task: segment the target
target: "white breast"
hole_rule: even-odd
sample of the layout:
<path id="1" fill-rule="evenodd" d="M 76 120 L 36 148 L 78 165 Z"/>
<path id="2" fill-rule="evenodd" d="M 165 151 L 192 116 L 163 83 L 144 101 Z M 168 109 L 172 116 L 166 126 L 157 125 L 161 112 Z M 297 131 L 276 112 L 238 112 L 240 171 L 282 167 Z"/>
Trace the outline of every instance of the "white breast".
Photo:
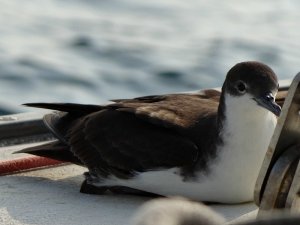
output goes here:
<path id="1" fill-rule="evenodd" d="M 213 175 L 217 185 L 221 185 L 223 190 L 219 190 L 223 194 L 238 201 L 248 201 L 253 199 L 254 186 L 266 152 L 275 128 L 277 121 L 276 115 L 257 105 L 257 103 L 249 95 L 245 95 L 242 97 L 236 97 L 226 96 L 226 120 L 224 124 L 223 132 L 221 134 L 224 141 L 224 145 L 219 147 L 220 156 L 218 161 L 215 165 Z"/>
<path id="2" fill-rule="evenodd" d="M 250 201 L 253 199 L 254 186 L 265 154 L 276 124 L 277 119 L 272 113 L 257 105 L 255 101 L 250 98 L 250 96 L 246 95 L 242 97 L 236 97 L 226 96 L 226 121 L 224 124 L 222 135 L 224 141 L 223 145 L 218 147 L 218 157 L 212 164 L 208 175 L 199 173 L 197 181 L 183 181 L 178 174 L 178 168 L 173 168 L 168 170 L 158 171 L 153 171 L 142 173 L 133 179 L 127 180 L 123 180 L 112 177 L 104 183 L 98 185 L 122 185 L 146 191 L 168 196 L 177 195 L 181 195 L 195 200 L 228 203 L 236 203 Z"/>

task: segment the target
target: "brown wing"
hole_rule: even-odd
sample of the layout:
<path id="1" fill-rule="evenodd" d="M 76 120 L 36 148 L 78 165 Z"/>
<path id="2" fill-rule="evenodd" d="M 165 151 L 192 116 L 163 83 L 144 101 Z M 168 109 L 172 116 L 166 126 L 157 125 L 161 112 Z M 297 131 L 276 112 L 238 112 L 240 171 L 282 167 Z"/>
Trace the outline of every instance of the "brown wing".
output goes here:
<path id="1" fill-rule="evenodd" d="M 214 121 L 218 103 L 204 98 L 199 95 L 183 95 L 170 95 L 166 96 L 141 98 L 129 101 L 125 100 L 108 106 L 103 110 L 88 115 L 77 121 L 76 125 L 70 128 L 69 137 L 69 144 L 73 153 L 84 162 L 83 163 L 93 171 L 97 170 L 102 176 L 106 176 L 110 174 L 125 178 L 132 176 L 137 172 L 142 171 L 164 168 L 192 166 L 201 152 L 199 145 L 199 140 L 195 140 L 194 135 L 188 135 L 192 129 L 198 126 L 197 122 L 199 118 L 207 118 L 207 124 Z M 207 106 L 203 111 L 203 103 Z"/>
<path id="2" fill-rule="evenodd" d="M 206 90 L 195 94 L 181 94 L 158 96 L 148 96 L 140 98 L 125 100 L 115 100 L 116 103 L 106 106 L 97 106 L 53 104 L 36 104 L 32 106 L 57 109 L 68 112 L 67 114 L 56 114 L 45 117 L 45 122 L 60 139 L 69 145 L 71 151 L 91 170 L 96 171 L 104 176 L 111 174 L 125 178 L 132 176 L 135 172 L 161 168 L 190 166 L 201 156 L 205 165 L 205 155 L 211 154 L 209 146 L 203 146 L 203 143 L 207 143 L 207 135 L 213 135 L 217 108 L 220 96 L 220 92 L 213 90 Z M 276 99 L 278 103 L 283 103 L 287 92 L 279 92 Z M 205 126 L 209 129 L 201 129 Z"/>
<path id="3" fill-rule="evenodd" d="M 208 116 L 217 111 L 218 104 L 219 100 L 220 92 L 215 90 L 204 90 L 200 92 L 193 94 L 175 94 L 159 96 L 149 96 L 138 98 L 126 100 L 113 100 L 117 102 L 117 103 L 109 105 L 108 107 L 115 110 L 119 111 L 132 113 L 148 122 L 161 126 L 167 127 L 178 128 L 180 129 L 185 128 L 189 128 L 193 126 L 200 118 Z"/>

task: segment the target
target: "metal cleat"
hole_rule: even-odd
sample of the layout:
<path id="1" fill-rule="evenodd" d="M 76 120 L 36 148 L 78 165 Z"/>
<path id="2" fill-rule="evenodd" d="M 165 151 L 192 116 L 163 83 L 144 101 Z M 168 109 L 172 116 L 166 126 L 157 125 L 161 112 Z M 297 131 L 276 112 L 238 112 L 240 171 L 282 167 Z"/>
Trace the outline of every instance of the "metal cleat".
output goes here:
<path id="1" fill-rule="evenodd" d="M 299 196 L 300 192 L 300 167 L 299 163 L 300 153 L 300 73 L 298 73 L 291 84 L 283 106 L 282 111 L 266 154 L 256 183 L 254 197 L 256 205 L 259 206 L 258 218 L 277 209 L 287 209 L 292 212 L 296 212 L 300 211 L 300 200 Z"/>

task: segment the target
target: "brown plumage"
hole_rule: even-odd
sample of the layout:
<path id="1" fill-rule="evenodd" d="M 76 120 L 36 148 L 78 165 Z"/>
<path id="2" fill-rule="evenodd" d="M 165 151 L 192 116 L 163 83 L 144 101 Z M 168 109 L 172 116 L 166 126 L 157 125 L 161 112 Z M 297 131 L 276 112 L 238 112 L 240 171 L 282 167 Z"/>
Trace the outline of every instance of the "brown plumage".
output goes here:
<path id="1" fill-rule="evenodd" d="M 62 110 L 69 113 L 50 114 L 45 116 L 44 121 L 57 138 L 65 144 L 63 150 L 62 143 L 56 141 L 45 145 L 23 150 L 23 152 L 42 155 L 53 158 L 66 160 L 66 153 L 61 154 L 62 150 L 74 153 L 75 157 L 70 158 L 71 162 L 77 163 L 81 162 L 92 171 L 96 171 L 105 177 L 111 173 L 119 177 L 128 178 L 136 173 L 159 167 L 167 168 L 177 166 L 183 167 L 183 171 L 188 171 L 197 159 L 199 149 L 197 144 L 206 139 L 207 135 L 214 131 L 215 126 L 211 126 L 211 130 L 204 131 L 199 129 L 209 123 L 216 124 L 216 116 L 218 104 L 218 99 L 209 96 L 217 97 L 220 92 L 209 90 L 194 94 L 173 94 L 161 96 L 150 96 L 132 99 L 117 100 L 112 104 L 100 107 L 72 104 L 47 104 L 41 103 L 25 104 L 29 106 Z M 202 120 L 202 124 L 198 124 L 199 118 L 207 118 L 207 120 Z M 209 150 L 209 146 L 202 146 L 203 151 Z M 194 137 L 194 128 L 199 130 Z M 202 139 L 197 137 L 202 132 Z M 166 150 L 170 154 L 165 154 Z"/>
<path id="2" fill-rule="evenodd" d="M 49 114 L 44 117 L 44 123 L 59 140 L 44 145 L 26 149 L 19 151 L 71 162 L 85 166 L 90 170 L 86 177 L 89 183 L 98 182 L 112 175 L 122 179 L 130 179 L 138 173 L 152 170 L 173 168 L 174 167 L 180 168 L 180 174 L 185 179 L 194 178 L 194 172 L 199 170 L 205 172 L 209 170 L 208 163 L 216 157 L 216 145 L 222 142 L 218 135 L 222 126 L 224 103 L 224 94 L 214 89 L 209 89 L 194 93 L 149 96 L 131 99 L 118 99 L 107 105 L 96 105 L 36 103 L 24 105 L 35 107 L 44 108 L 61 111 L 56 113 Z M 247 83 L 253 96 L 263 96 L 265 90 L 277 90 L 277 77 L 270 68 L 263 64 L 255 62 L 247 62 L 238 64 L 230 70 L 224 83 L 223 90 L 233 96 L 243 95 L 237 88 L 236 84 L 242 80 Z M 278 95 L 278 102 L 282 105 L 286 93 L 281 91 Z M 256 88 L 255 79 L 259 79 L 259 84 Z M 272 110 L 281 110 L 277 108 Z"/>

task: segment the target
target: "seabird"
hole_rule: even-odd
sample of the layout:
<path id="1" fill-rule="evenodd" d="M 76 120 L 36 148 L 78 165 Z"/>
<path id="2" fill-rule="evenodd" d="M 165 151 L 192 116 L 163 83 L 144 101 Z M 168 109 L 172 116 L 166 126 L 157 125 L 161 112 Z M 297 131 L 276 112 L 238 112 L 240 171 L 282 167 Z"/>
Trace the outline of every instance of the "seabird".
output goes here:
<path id="1" fill-rule="evenodd" d="M 71 162 L 84 166 L 88 168 L 80 191 L 88 193 L 103 193 L 108 190 L 115 191 L 122 188 L 129 190 L 168 196 L 180 195 L 191 199 L 209 202 L 232 203 L 238 203 L 252 200 L 254 187 L 261 165 L 282 108 L 275 102 L 275 97 L 278 91 L 278 80 L 272 69 L 263 63 L 251 61 L 236 64 L 227 74 L 221 93 L 213 89 L 204 90 L 193 94 L 188 93 L 149 96 L 130 99 L 118 99 L 107 105 L 96 105 L 37 103 L 26 104 L 24 105 L 61 111 L 43 116 L 45 124 L 58 140 L 39 146 L 19 151 Z"/>

